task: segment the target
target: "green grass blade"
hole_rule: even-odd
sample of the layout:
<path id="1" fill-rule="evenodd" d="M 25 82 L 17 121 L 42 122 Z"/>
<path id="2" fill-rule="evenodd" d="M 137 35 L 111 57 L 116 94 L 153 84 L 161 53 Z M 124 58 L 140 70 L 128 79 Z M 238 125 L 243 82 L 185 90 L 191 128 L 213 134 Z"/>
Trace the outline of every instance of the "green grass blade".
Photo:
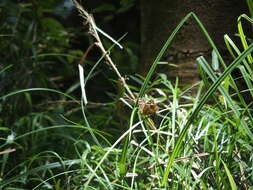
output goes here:
<path id="1" fill-rule="evenodd" d="M 237 187 L 232 175 L 231 174 L 229 170 L 223 160 L 220 161 L 223 163 L 225 170 L 226 173 L 228 177 L 230 183 L 231 189 L 232 190 L 237 190 Z"/>
<path id="2" fill-rule="evenodd" d="M 217 88 L 219 89 L 221 93 L 225 98 L 228 103 L 228 106 L 232 109 L 235 114 L 236 117 L 235 118 L 241 125 L 246 134 L 250 136 L 253 135 L 250 130 L 247 124 L 244 120 L 241 119 L 241 115 L 239 110 L 238 105 L 235 104 L 232 99 L 227 90 L 221 85 Z M 217 77 L 216 76 L 207 62 L 205 61 L 204 57 L 200 56 L 202 57 L 197 58 L 197 62 L 202 66 L 213 82 L 217 81 Z M 244 102 L 243 98 L 242 101 Z M 240 127 L 239 125 L 238 127 Z"/>
<path id="3" fill-rule="evenodd" d="M 251 79 L 252 74 L 251 76 L 249 73 L 248 74 L 246 70 L 243 66 L 239 66 L 239 68 L 244 79 L 247 85 L 247 89 L 249 89 L 249 91 L 252 97 L 253 97 L 253 93 L 252 88 L 253 90 L 253 85 Z"/>
<path id="4" fill-rule="evenodd" d="M 0 70 L 0 74 L 7 70 L 13 66 L 13 64 L 11 64 L 7 66 Z"/>
<path id="5" fill-rule="evenodd" d="M 237 54 L 237 55 L 241 54 L 240 50 L 239 49 L 234 43 L 231 39 L 226 33 L 224 36 L 224 40 L 228 50 L 231 55 L 234 59 L 236 59 L 236 55 L 234 54 L 233 49 Z"/>
<path id="6" fill-rule="evenodd" d="M 209 78 L 204 70 L 199 63 L 198 65 L 197 63 L 197 67 L 201 78 L 204 83 L 204 85 L 206 89 L 210 88 L 211 84 L 209 81 Z M 215 102 L 216 102 L 220 110 L 222 111 L 223 109 L 219 102 L 218 98 L 214 95 L 212 95 L 212 97 L 214 101 Z"/>
<path id="7" fill-rule="evenodd" d="M 242 61 L 244 59 L 248 56 L 248 54 L 252 52 L 253 50 L 253 44 L 251 44 L 248 49 L 247 49 L 231 63 L 223 73 L 217 80 L 216 82 L 212 84 L 212 85 L 208 90 L 204 96 L 203 96 L 198 105 L 191 114 L 187 122 L 179 136 L 177 142 L 173 151 L 169 159 L 165 172 L 163 176 L 162 184 L 165 185 L 167 182 L 170 170 L 174 161 L 174 160 L 179 153 L 180 149 L 181 146 L 189 128 L 192 123 L 197 116 L 199 112 L 208 99 L 214 92 L 225 78 L 231 73 L 233 69 L 237 67 Z M 249 136 L 251 140 L 253 140 L 252 138 L 253 136 Z"/>
<path id="8" fill-rule="evenodd" d="M 251 0 L 247 0 L 248 7 L 251 17 L 253 17 L 253 1 Z"/>
<path id="9" fill-rule="evenodd" d="M 224 40 L 227 47 L 227 48 L 234 59 L 237 58 L 235 57 L 241 54 L 241 53 L 239 49 L 230 38 L 227 34 L 225 35 L 224 36 Z M 243 60 L 243 63 L 247 69 L 247 70 L 250 74 L 251 75 L 253 76 L 253 72 L 251 68 L 246 60 L 247 59 Z M 233 52 L 233 50 L 235 51 L 237 55 L 236 56 Z"/>
<path id="10" fill-rule="evenodd" d="M 190 13 L 183 18 L 183 19 L 177 26 L 173 31 L 171 35 L 169 37 L 160 51 L 158 55 L 152 65 L 148 73 L 140 90 L 139 94 L 139 98 L 141 98 L 143 96 L 146 89 L 149 81 L 155 70 L 158 63 L 166 50 L 169 46 L 176 35 L 177 33 L 188 19 L 192 16 L 193 13 Z"/>
<path id="11" fill-rule="evenodd" d="M 126 166 L 127 152 L 129 144 L 129 141 L 131 137 L 131 133 L 130 132 L 128 136 L 126 136 L 122 152 L 121 157 L 119 163 L 119 171 L 121 176 L 124 176 L 126 173 Z M 131 115 L 129 126 L 129 128 L 131 128 L 133 124 L 137 109 L 138 108 L 134 108 Z"/>
<path id="12" fill-rule="evenodd" d="M 0 183 L 0 188 L 4 188 L 3 187 L 22 178 L 33 174 L 37 174 L 38 172 L 47 170 L 55 168 L 60 168 L 62 167 L 62 163 L 60 162 L 56 162 L 52 163 L 46 164 L 45 165 L 38 167 L 35 168 L 21 174 L 17 175 L 16 176 L 5 180 L 3 179 Z M 71 160 L 63 161 L 64 166 L 70 166 L 75 165 L 80 163 L 82 161 L 79 159 L 74 159 L 76 160 Z"/>
<path id="13" fill-rule="evenodd" d="M 87 126 L 87 128 L 90 133 L 93 140 L 98 146 L 102 147 L 102 146 L 94 133 L 92 128 L 89 123 L 87 116 L 86 118 L 85 110 L 85 106 L 83 100 L 81 100 L 81 108 L 83 116 L 85 123 Z"/>
<path id="14" fill-rule="evenodd" d="M 60 91 L 54 89 L 42 88 L 28 88 L 30 89 L 25 89 L 12 92 L 8 94 L 4 95 L 0 97 L 0 100 L 3 100 L 9 97 L 17 94 L 26 92 L 39 91 L 45 91 L 57 93 L 63 95 L 68 98 L 74 101 L 79 104 L 81 103 L 73 97 L 67 94 Z"/>
<path id="15" fill-rule="evenodd" d="M 39 189 L 37 188 L 41 186 L 44 184 L 44 183 L 50 180 L 60 176 L 72 173 L 77 172 L 80 170 L 78 169 L 74 170 L 73 170 L 62 172 L 56 175 L 54 175 L 51 177 L 45 180 L 44 180 L 32 189 L 33 190 Z"/>
<path id="16" fill-rule="evenodd" d="M 226 68 L 226 65 L 223 59 L 216 46 L 214 42 L 211 38 L 209 34 L 204 26 L 197 16 L 196 14 L 192 13 L 192 15 L 194 19 L 197 23 L 199 27 L 203 34 L 207 39 L 214 52 L 216 53 L 217 57 L 219 60 L 219 61 L 224 68 Z"/>
<path id="17" fill-rule="evenodd" d="M 107 157 L 112 151 L 119 143 L 120 142 L 124 139 L 125 139 L 125 137 L 129 135 L 130 132 L 131 134 L 131 131 L 140 125 L 143 121 L 140 121 L 135 124 L 129 129 L 118 139 L 117 140 L 108 150 L 101 159 L 100 162 L 99 162 L 94 170 L 94 172 L 96 172 Z M 91 173 L 84 187 L 84 190 L 89 189 L 89 184 L 93 178 L 94 177 L 94 173 Z"/>
<path id="18" fill-rule="evenodd" d="M 34 55 L 36 56 L 31 56 L 31 58 L 36 58 L 43 57 L 41 58 L 46 57 L 52 56 L 61 57 L 70 57 L 78 59 L 79 57 L 71 55 L 67 53 L 41 53 L 43 54 Z"/>
<path id="19" fill-rule="evenodd" d="M 139 93 L 139 98 L 141 98 L 143 96 L 146 89 L 149 81 L 155 70 L 158 64 L 158 63 L 166 50 L 169 46 L 175 37 L 177 33 L 182 27 L 187 20 L 191 17 L 193 17 L 195 21 L 196 21 L 204 35 L 207 39 L 211 47 L 212 47 L 216 54 L 220 62 L 225 69 L 226 67 L 226 65 L 222 57 L 210 36 L 202 23 L 198 18 L 195 13 L 191 12 L 185 16 L 173 31 L 171 35 L 169 37 L 160 51 L 158 55 L 152 65 L 147 75 Z"/>
<path id="20" fill-rule="evenodd" d="M 248 45 L 245 34 L 244 33 L 242 25 L 242 20 L 243 18 L 252 24 L 253 24 L 253 19 L 249 18 L 246 14 L 243 14 L 239 16 L 237 21 L 238 23 L 238 30 L 241 41 L 244 48 L 244 50 L 248 48 Z M 247 57 L 248 60 L 251 65 L 253 63 L 253 59 L 250 53 Z"/>

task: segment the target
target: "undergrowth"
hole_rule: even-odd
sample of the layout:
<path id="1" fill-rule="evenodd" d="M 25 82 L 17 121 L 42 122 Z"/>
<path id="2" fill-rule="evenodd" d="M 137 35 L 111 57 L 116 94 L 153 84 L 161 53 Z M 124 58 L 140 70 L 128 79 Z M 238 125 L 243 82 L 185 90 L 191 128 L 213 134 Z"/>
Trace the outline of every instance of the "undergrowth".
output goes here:
<path id="1" fill-rule="evenodd" d="M 97 27 L 94 18 L 85 11 L 75 0 L 74 3 L 89 26 L 89 30 L 95 41 L 95 45 L 102 51 L 102 56 L 84 78 L 85 55 L 78 66 L 82 96 L 80 101 L 71 95 L 72 89 L 63 92 L 50 88 L 30 88 L 12 92 L 1 96 L 0 101 L 6 102 L 19 94 L 24 94 L 29 101 L 35 92 L 41 91 L 57 95 L 64 101 L 72 101 L 76 108 L 67 111 L 62 104 L 55 109 L 53 119 L 49 109 L 44 112 L 29 114 L 15 120 L 14 126 L 1 126 L 1 149 L 0 188 L 5 189 L 142 189 L 253 189 L 253 167 L 252 144 L 253 140 L 252 129 L 253 124 L 252 109 L 252 56 L 253 44 L 248 45 L 249 41 L 244 33 L 241 20 L 244 19 L 252 24 L 253 20 L 243 13 L 238 19 L 238 34 L 244 48 L 242 52 L 227 34 L 223 37 L 233 59 L 232 63 L 226 64 L 202 23 L 194 13 L 190 13 L 182 20 L 169 37 L 151 67 L 149 72 L 145 78 L 136 75 L 130 77 L 131 85 L 127 84 L 128 80 L 123 77 L 111 58 L 109 53 L 113 53 L 114 48 L 123 48 L 120 43 L 123 37 L 118 40 L 114 39 Z M 196 21 L 213 50 L 210 64 L 204 57 L 197 57 L 198 67 L 202 80 L 193 87 L 197 89 L 194 96 L 189 95 L 190 89 L 183 90 L 178 87 L 178 79 L 173 85 L 164 73 L 154 73 L 163 55 L 182 26 L 191 17 Z M 118 77 L 112 81 L 118 89 L 118 94 L 111 96 L 115 99 L 109 103 L 93 103 L 89 101 L 89 92 L 86 92 L 86 84 L 90 82 L 95 71 L 102 64 L 106 64 Z M 242 91 L 237 82 L 238 78 L 231 74 L 236 69 L 240 70 L 241 80 L 247 86 Z M 114 44 L 108 49 L 105 48 L 101 40 L 102 35 Z M 1 75 L 12 66 L 7 66 L 0 71 Z M 82 113 L 82 119 L 76 117 L 75 112 Z M 110 125 L 114 127 L 105 128 Z M 155 79 L 151 81 L 153 75 Z"/>

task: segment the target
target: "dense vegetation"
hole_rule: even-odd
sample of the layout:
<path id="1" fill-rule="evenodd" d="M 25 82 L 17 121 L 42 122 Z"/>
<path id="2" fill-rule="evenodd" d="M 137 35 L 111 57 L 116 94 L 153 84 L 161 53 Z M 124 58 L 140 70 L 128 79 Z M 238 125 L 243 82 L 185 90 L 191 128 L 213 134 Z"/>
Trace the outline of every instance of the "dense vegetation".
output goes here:
<path id="1" fill-rule="evenodd" d="M 189 13 L 179 24 L 166 42 L 151 66 L 149 73 L 145 77 L 135 74 L 125 76 L 126 73 L 134 73 L 137 62 L 138 46 L 135 41 L 128 41 L 126 34 L 115 39 L 101 29 L 92 16 L 75 1 L 75 6 L 85 23 L 77 22 L 78 27 L 73 23 L 67 24 L 69 18 L 58 18 L 59 14 L 70 15 L 72 10 L 62 8 L 62 1 L 45 0 L 44 3 L 17 3 L 13 1 L 1 1 L 1 40 L 0 44 L 2 60 L 0 64 L 0 133 L 0 188 L 9 190 L 34 189 L 193 189 L 253 189 L 253 136 L 252 132 L 253 120 L 252 112 L 253 64 L 251 39 L 245 36 L 242 21 L 246 24 L 253 24 L 252 16 L 242 14 L 238 19 L 238 35 L 242 44 L 235 44 L 228 35 L 223 36 L 232 62 L 226 63 L 202 23 L 194 13 Z M 165 73 L 157 73 L 156 68 L 163 63 L 162 56 L 186 21 L 191 18 L 196 22 L 213 49 L 210 63 L 203 57 L 198 57 L 196 61 L 202 80 L 193 86 L 179 89 L 179 79 L 173 84 Z M 129 10 L 135 1 L 123 1 L 119 4 L 121 12 Z M 115 10 L 113 4 L 104 4 L 92 11 Z M 253 10 L 252 2 L 248 1 L 249 9 Z M 128 66 L 122 64 L 129 61 Z M 108 17 L 105 23 L 113 17 Z M 80 39 L 84 40 L 81 44 Z"/>

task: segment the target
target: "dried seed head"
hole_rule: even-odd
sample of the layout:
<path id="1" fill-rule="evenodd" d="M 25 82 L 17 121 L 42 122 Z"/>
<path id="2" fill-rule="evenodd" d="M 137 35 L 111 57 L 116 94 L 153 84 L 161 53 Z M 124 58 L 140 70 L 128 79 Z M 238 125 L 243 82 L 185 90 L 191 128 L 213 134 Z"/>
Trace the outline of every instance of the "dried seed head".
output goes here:
<path id="1" fill-rule="evenodd" d="M 139 109 L 141 113 L 141 114 L 146 115 L 150 115 L 156 113 L 159 109 L 159 108 L 155 102 L 154 100 L 149 100 L 147 101 L 143 100 L 139 100 Z"/>

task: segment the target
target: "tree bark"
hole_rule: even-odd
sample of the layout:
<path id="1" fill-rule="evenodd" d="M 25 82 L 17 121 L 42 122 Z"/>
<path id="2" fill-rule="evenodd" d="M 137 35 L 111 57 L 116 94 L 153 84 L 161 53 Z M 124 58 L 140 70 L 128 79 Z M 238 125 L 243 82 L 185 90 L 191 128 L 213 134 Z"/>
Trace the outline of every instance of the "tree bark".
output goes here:
<path id="1" fill-rule="evenodd" d="M 236 32 L 237 18 L 240 14 L 248 12 L 246 2 L 235 0 L 177 0 L 173 1 L 169 0 L 161 0 L 157 1 L 151 0 L 141 0 L 141 63 L 139 69 L 141 74 L 146 74 L 153 61 L 157 55 L 162 46 L 173 30 L 183 18 L 185 16 L 192 11 L 197 15 L 206 28 L 217 46 L 221 50 L 225 50 L 225 44 L 223 40 L 224 34 L 232 35 Z M 169 78 L 173 80 L 178 76 L 181 82 L 181 86 L 190 85 L 197 81 L 199 78 L 195 60 L 197 56 L 202 55 L 206 56 L 209 55 L 212 49 L 207 40 L 200 30 L 196 22 L 191 17 L 178 33 L 172 44 L 168 49 L 163 57 L 163 61 L 168 61 L 178 65 L 175 67 L 167 66 L 163 68 L 163 72 L 167 73 Z"/>

